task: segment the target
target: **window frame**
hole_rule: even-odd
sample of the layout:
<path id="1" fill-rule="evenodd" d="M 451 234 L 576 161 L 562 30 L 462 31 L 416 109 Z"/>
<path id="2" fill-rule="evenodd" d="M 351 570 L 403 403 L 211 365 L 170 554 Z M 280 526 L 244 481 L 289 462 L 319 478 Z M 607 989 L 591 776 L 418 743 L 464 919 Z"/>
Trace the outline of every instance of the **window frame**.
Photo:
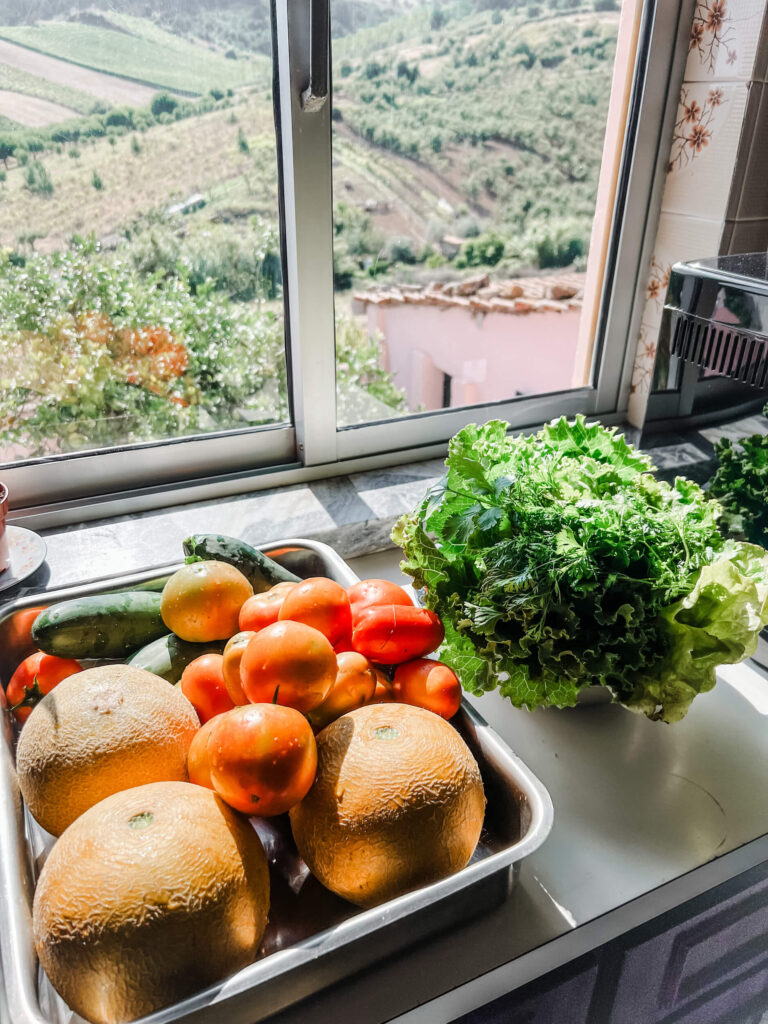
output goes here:
<path id="1" fill-rule="evenodd" d="M 289 402 L 293 422 L 193 438 L 163 440 L 147 444 L 33 460 L 1 470 L 12 496 L 11 520 L 38 528 L 232 494 L 439 455 L 454 432 L 470 421 L 505 418 L 514 429 L 528 429 L 560 414 L 598 416 L 605 422 L 621 422 L 627 408 L 636 340 L 668 157 L 666 152 L 684 68 L 695 0 L 644 0 L 597 321 L 593 384 L 571 390 L 407 416 L 337 428 L 333 269 L 332 95 L 311 110 L 302 108 L 301 97 L 309 82 L 311 27 L 327 19 L 329 0 L 272 0 L 275 123 L 277 134 Z M 326 54 L 330 81 L 330 32 Z"/>

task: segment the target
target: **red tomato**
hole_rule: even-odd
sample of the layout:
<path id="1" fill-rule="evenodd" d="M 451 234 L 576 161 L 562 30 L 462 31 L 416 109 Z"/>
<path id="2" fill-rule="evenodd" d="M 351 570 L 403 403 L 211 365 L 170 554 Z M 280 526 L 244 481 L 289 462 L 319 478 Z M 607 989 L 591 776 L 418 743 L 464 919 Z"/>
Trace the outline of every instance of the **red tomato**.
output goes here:
<path id="1" fill-rule="evenodd" d="M 224 801 L 237 810 L 250 815 L 271 816 L 284 813 L 303 799 L 314 781 L 317 764 L 317 751 L 313 732 L 306 718 L 295 709 L 273 704 L 255 704 L 235 709 L 219 719 L 209 741 L 211 779 L 215 790 Z"/>
<path id="2" fill-rule="evenodd" d="M 352 639 L 354 649 L 376 663 L 388 665 L 399 664 L 432 652 L 440 645 L 444 637 L 444 630 L 439 618 L 434 612 L 421 608 L 390 605 L 370 607 L 362 611 L 355 621 Z"/>
<path id="3" fill-rule="evenodd" d="M 279 620 L 289 620 L 302 623 L 323 633 L 332 645 L 351 636 L 352 626 L 350 603 L 346 591 L 337 583 L 324 577 L 308 578 L 297 585 L 287 594 L 279 612 Z"/>
<path id="4" fill-rule="evenodd" d="M 379 579 L 370 579 L 361 581 L 346 590 L 350 601 L 353 621 L 367 608 L 382 605 L 396 605 L 413 607 L 413 602 L 404 589 L 391 581 Z"/>
<path id="5" fill-rule="evenodd" d="M 21 723 L 25 722 L 35 705 L 62 680 L 83 670 L 78 662 L 70 659 L 64 659 L 41 652 L 37 652 L 24 659 L 16 669 L 6 689 L 6 698 L 9 709 L 13 709 L 14 717 Z"/>
<path id="6" fill-rule="evenodd" d="M 340 641 L 333 646 L 334 652 L 338 655 L 342 653 L 354 651 L 354 647 L 352 645 L 351 636 Z"/>
<path id="7" fill-rule="evenodd" d="M 354 652 L 342 652 L 337 657 L 338 669 L 336 679 L 328 695 L 320 706 L 306 714 L 315 730 L 320 730 L 340 716 L 361 707 L 373 697 L 377 682 L 376 671 L 366 657 Z"/>
<path id="8" fill-rule="evenodd" d="M 187 755 L 187 766 L 189 781 L 194 784 L 213 789 L 210 773 L 210 755 L 208 745 L 213 729 L 218 723 L 220 715 L 208 720 L 198 731 L 193 738 Z"/>
<path id="9" fill-rule="evenodd" d="M 210 719 L 234 708 L 234 704 L 228 693 L 223 672 L 223 655 L 210 653 L 196 659 L 187 665 L 182 674 L 180 684 L 181 690 L 194 707 L 202 725 Z"/>
<path id="10" fill-rule="evenodd" d="M 256 594 L 244 603 L 239 613 L 239 624 L 240 630 L 257 631 L 277 621 L 281 607 L 287 595 L 297 584 L 288 582 L 278 584 L 267 591 Z"/>
<path id="11" fill-rule="evenodd" d="M 222 668 L 225 685 L 230 698 L 235 706 L 241 706 L 250 702 L 242 689 L 240 669 L 243 655 L 246 648 L 251 639 L 257 634 L 252 631 L 246 630 L 237 633 L 227 642 L 223 654 L 223 661 Z"/>
<path id="12" fill-rule="evenodd" d="M 399 665 L 395 671 L 392 692 L 395 701 L 424 708 L 449 720 L 459 709 L 461 702 L 461 684 L 453 671 L 441 662 L 427 659 L 419 659 Z"/>
<path id="13" fill-rule="evenodd" d="M 302 623 L 290 621 L 279 621 L 257 632 L 247 645 L 241 661 L 241 685 L 244 693 L 253 704 L 272 703 L 288 706 L 305 713 L 318 706 L 327 696 L 336 679 L 337 671 L 336 655 L 326 637 L 317 630 Z"/>

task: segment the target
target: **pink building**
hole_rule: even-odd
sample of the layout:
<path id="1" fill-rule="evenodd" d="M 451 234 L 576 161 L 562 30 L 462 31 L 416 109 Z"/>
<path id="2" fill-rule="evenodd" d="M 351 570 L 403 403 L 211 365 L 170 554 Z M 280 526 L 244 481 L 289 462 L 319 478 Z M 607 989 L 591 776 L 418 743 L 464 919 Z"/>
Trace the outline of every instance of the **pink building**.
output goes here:
<path id="1" fill-rule="evenodd" d="M 544 393 L 573 387 L 578 331 L 585 275 L 570 273 L 490 282 L 486 274 L 448 285 L 406 286 L 355 294 L 355 311 L 367 313 L 368 333 L 380 341 L 382 367 L 393 373 L 395 384 L 406 392 L 410 409 L 431 409 L 504 400 L 514 396 Z"/>

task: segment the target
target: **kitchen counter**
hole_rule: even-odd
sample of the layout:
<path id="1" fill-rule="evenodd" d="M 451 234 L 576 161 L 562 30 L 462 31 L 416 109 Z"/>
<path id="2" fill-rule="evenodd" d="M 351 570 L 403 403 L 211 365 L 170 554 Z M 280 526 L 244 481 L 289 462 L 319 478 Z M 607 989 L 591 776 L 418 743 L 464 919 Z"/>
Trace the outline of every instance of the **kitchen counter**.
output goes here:
<path id="1" fill-rule="evenodd" d="M 547 786 L 554 804 L 554 828 L 544 845 L 523 864 L 517 888 L 499 909 L 399 955 L 270 1019 L 272 1024 L 376 1024 L 393 1019 L 402 1024 L 442 1024 L 470 1012 L 720 884 L 768 861 L 768 680 L 747 664 L 725 669 L 715 690 L 696 699 L 684 722 L 665 727 L 610 704 L 530 713 L 516 709 L 493 693 L 472 701 L 479 711 Z M 302 535 L 301 519 L 317 539 L 335 540 L 359 575 L 385 577 L 402 582 L 394 550 L 350 559 L 370 541 L 385 547 L 384 521 L 416 501 L 440 466 L 429 463 L 394 470 L 383 479 L 371 474 L 335 505 L 328 524 L 299 487 L 269 496 L 272 510 L 254 520 L 244 499 L 193 506 L 48 533 L 49 561 L 21 592 L 47 589 L 87 578 L 164 564 L 181 557 L 180 541 L 188 532 L 218 529 L 257 543 L 289 534 Z M 354 504 L 361 496 L 379 508 L 378 525 L 368 525 Z M 343 535 L 344 518 L 353 529 Z"/>

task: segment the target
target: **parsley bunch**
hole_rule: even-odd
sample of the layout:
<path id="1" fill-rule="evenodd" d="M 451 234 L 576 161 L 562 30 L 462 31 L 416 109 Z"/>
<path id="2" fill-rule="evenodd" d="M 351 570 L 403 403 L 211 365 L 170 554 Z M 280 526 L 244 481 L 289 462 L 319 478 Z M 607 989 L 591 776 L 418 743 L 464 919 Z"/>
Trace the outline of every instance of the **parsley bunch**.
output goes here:
<path id="1" fill-rule="evenodd" d="M 695 483 L 679 478 L 671 486 L 654 478 L 650 460 L 614 431 L 577 421 L 556 420 L 534 436 L 507 437 L 507 424 L 499 420 L 463 429 L 451 440 L 446 475 L 412 514 L 401 517 L 392 536 L 406 554 L 402 567 L 425 592 L 424 603 L 442 617 L 447 636 L 439 656 L 454 668 L 466 689 L 476 694 L 497 688 L 518 707 L 575 705 L 580 688 L 596 684 L 609 686 L 616 700 L 655 719 L 674 721 L 683 717 L 695 695 L 714 686 L 716 665 L 740 660 L 755 651 L 758 630 L 768 621 L 768 555 L 760 548 L 724 540 L 718 527 L 720 509 Z"/>

